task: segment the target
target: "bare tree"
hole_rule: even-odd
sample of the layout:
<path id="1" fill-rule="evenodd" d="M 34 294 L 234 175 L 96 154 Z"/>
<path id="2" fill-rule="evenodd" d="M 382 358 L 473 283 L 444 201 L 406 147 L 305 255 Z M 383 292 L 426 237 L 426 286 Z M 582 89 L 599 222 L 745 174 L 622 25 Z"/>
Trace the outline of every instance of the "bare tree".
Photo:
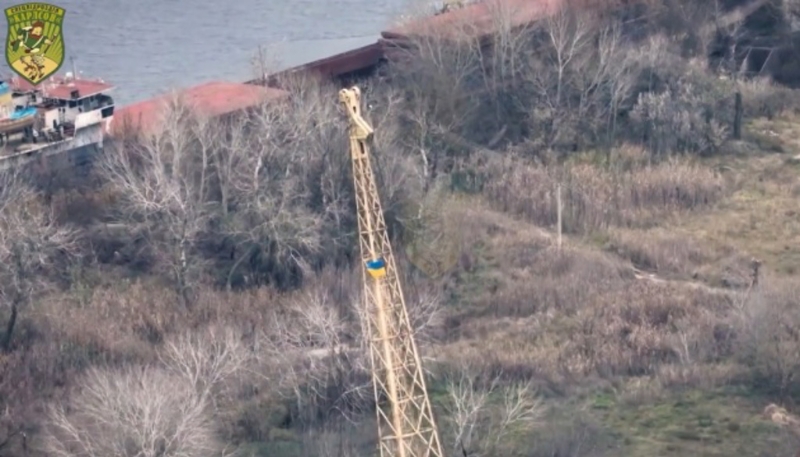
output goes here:
<path id="1" fill-rule="evenodd" d="M 78 233 L 75 229 L 57 224 L 49 207 L 45 206 L 38 194 L 13 172 L 7 172 L 0 175 L 0 285 L 0 309 L 7 310 L 9 314 L 0 341 L 0 347 L 7 352 L 11 350 L 15 328 L 22 308 L 45 289 L 53 275 L 53 268 L 77 254 Z"/>
<path id="2" fill-rule="evenodd" d="M 275 311 L 270 321 L 271 325 L 258 333 L 253 352 L 256 364 L 254 374 L 265 380 L 273 389 L 295 403 L 295 410 L 302 414 L 298 421 L 316 421 L 321 416 L 338 416 L 353 422 L 374 400 L 370 383 L 368 352 L 369 334 L 366 330 L 365 308 L 359 301 L 359 297 L 350 297 L 355 305 L 352 314 L 348 315 L 349 308 L 338 307 L 324 287 L 312 287 L 294 296 L 285 307 Z M 440 328 L 442 321 L 440 296 L 422 292 L 419 301 L 415 300 L 410 305 L 411 319 L 423 343 L 429 341 L 432 334 Z"/>
<path id="3" fill-rule="evenodd" d="M 322 254 L 347 234 L 347 213 L 352 201 L 343 181 L 347 158 L 335 94 L 330 87 L 294 75 L 281 81 L 282 86 L 292 90 L 292 97 L 278 101 L 270 101 L 245 112 L 212 119 L 196 114 L 178 97 L 165 113 L 157 131 L 133 145 L 123 144 L 108 155 L 103 168 L 108 179 L 121 195 L 120 215 L 133 232 L 145 234 L 154 253 L 161 256 L 160 264 L 168 269 L 184 302 L 189 302 L 193 285 L 203 271 L 201 248 L 230 249 L 230 256 L 218 256 L 227 270 L 223 277 L 229 288 L 236 282 L 248 284 L 269 282 L 282 286 L 296 283 L 322 261 Z M 323 246 L 322 239 L 329 234 L 336 242 Z"/>
<path id="4" fill-rule="evenodd" d="M 538 33 L 542 36 L 537 50 L 541 57 L 531 59 L 526 73 L 529 90 L 535 98 L 525 104 L 529 106 L 539 106 L 543 107 L 534 110 L 537 115 L 536 124 L 544 124 L 544 142 L 546 147 L 551 147 L 566 136 L 570 136 L 568 120 L 571 116 L 573 101 L 570 91 L 570 78 L 577 74 L 570 71 L 591 47 L 594 28 L 590 14 L 569 9 L 565 9 L 540 22 Z"/>
<path id="5" fill-rule="evenodd" d="M 229 328 L 221 329 L 210 328 L 203 332 L 187 332 L 166 342 L 164 350 L 158 355 L 169 371 L 182 378 L 195 389 L 197 394 L 202 398 L 213 401 L 215 391 L 220 385 L 244 372 L 251 355 L 245 346 L 239 333 Z"/>
<path id="6" fill-rule="evenodd" d="M 223 139 L 226 133 L 217 119 L 206 116 L 196 116 L 185 117 L 187 133 L 194 141 L 193 153 L 200 158 L 197 196 L 198 200 L 204 202 L 210 199 L 211 186 L 209 184 L 212 164 L 219 168 L 218 157 L 225 154 L 221 153 Z M 227 210 L 226 187 L 220 182 L 221 203 L 220 205 L 224 215 Z"/>
<path id="7" fill-rule="evenodd" d="M 409 132 L 406 136 L 407 147 L 421 156 L 427 166 L 426 177 L 431 183 L 446 166 L 448 142 L 442 139 L 448 132 L 458 135 L 483 133 L 469 127 L 475 127 L 479 130 L 484 126 L 472 122 L 481 111 L 477 96 L 483 84 L 481 54 L 475 24 L 468 22 L 459 22 L 442 29 L 414 30 L 407 45 L 392 55 L 392 77 L 406 92 L 403 114 Z"/>
<path id="8" fill-rule="evenodd" d="M 376 170 L 380 183 L 383 208 L 389 213 L 394 211 L 407 200 L 417 200 L 424 192 L 424 187 L 430 183 L 428 152 L 425 150 L 430 132 L 426 131 L 424 119 L 409 118 L 403 113 L 407 107 L 400 89 L 393 85 L 380 83 L 369 86 L 366 118 L 373 126 L 376 132 L 372 144 Z M 422 120 L 423 124 L 415 124 L 419 128 L 412 128 L 414 137 L 410 137 L 406 122 L 416 122 Z"/>
<path id="9" fill-rule="evenodd" d="M 473 375 L 468 368 L 464 368 L 447 381 L 450 403 L 447 416 L 452 430 L 453 451 L 466 456 L 483 456 L 500 455 L 502 441 L 512 432 L 525 430 L 529 431 L 540 426 L 544 408 L 540 400 L 534 395 L 530 384 L 515 383 L 504 386 L 499 377 L 487 380 Z M 491 399 L 496 391 L 500 394 L 501 404 L 495 404 Z"/>
<path id="10" fill-rule="evenodd" d="M 262 353 L 267 356 L 266 365 L 280 365 L 279 379 L 272 379 L 272 383 L 278 383 L 291 393 L 300 411 L 313 413 L 311 417 L 321 414 L 328 415 L 335 413 L 351 419 L 354 412 L 361 410 L 370 399 L 369 381 L 363 349 L 352 344 L 353 328 L 320 290 L 310 290 L 296 297 L 282 315 L 276 316 L 273 327 L 262 338 Z"/>
<path id="11" fill-rule="evenodd" d="M 617 137 L 617 120 L 619 116 L 620 106 L 630 95 L 640 70 L 638 64 L 631 55 L 633 50 L 630 46 L 623 45 L 621 29 L 620 25 L 614 25 L 601 31 L 598 46 L 599 65 L 595 80 L 607 97 L 608 102 L 606 112 L 607 143 L 609 154 L 611 144 Z"/>
<path id="12" fill-rule="evenodd" d="M 59 405 L 50 408 L 44 443 L 45 450 L 50 455 L 58 457 L 207 457 L 228 455 L 216 440 L 214 425 L 206 400 L 197 394 L 194 388 L 183 380 L 157 368 L 132 368 L 119 371 L 93 369 L 87 374 L 79 392 L 73 397 L 69 408 Z"/>
<path id="13" fill-rule="evenodd" d="M 304 355 L 320 358 L 334 351 L 341 350 L 342 339 L 347 331 L 347 324 L 336 306 L 331 303 L 324 294 L 317 290 L 310 289 L 296 295 L 280 313 L 276 314 L 271 320 L 273 324 L 271 328 L 264 330 L 263 335 L 267 353 L 289 357 Z"/>
<path id="14" fill-rule="evenodd" d="M 240 188 L 248 198 L 244 199 L 228 229 L 228 233 L 245 249 L 229 273 L 227 282 L 230 287 L 235 271 L 239 265 L 258 249 L 262 249 L 267 258 L 274 259 L 276 271 L 281 262 L 288 262 L 299 267 L 306 272 L 311 271 L 307 256 L 319 252 L 322 243 L 320 230 L 321 224 L 320 218 L 306 207 L 303 201 L 306 197 L 294 176 L 286 176 L 282 179 L 271 181 L 268 188 L 263 188 L 258 184 L 248 189 L 246 182 L 240 182 Z"/>
<path id="15" fill-rule="evenodd" d="M 212 138 L 204 134 L 198 142 L 192 127 L 193 122 L 202 122 L 202 130 L 212 128 L 204 121 L 198 121 L 182 100 L 175 98 L 164 112 L 159 129 L 151 135 L 144 136 L 132 147 L 123 143 L 107 151 L 100 167 L 109 183 L 120 194 L 119 216 L 129 227 L 132 233 L 144 233 L 156 254 L 160 256 L 160 264 L 166 268 L 173 280 L 175 289 L 185 305 L 189 303 L 194 282 L 201 271 L 200 257 L 197 253 L 197 244 L 212 214 L 205 198 L 206 180 L 209 175 L 208 151 Z"/>
<path id="16" fill-rule="evenodd" d="M 210 159 L 219 195 L 219 205 L 222 219 L 227 218 L 232 207 L 236 207 L 236 201 L 238 181 L 243 178 L 255 181 L 257 177 L 258 169 L 250 170 L 242 169 L 252 164 L 249 157 L 253 154 L 252 144 L 249 140 L 249 116 L 236 114 L 223 119 L 213 119 L 215 126 L 207 131 L 218 132 L 213 138 L 212 154 Z M 241 176 L 243 172 L 252 171 L 252 176 Z"/>
<path id="17" fill-rule="evenodd" d="M 415 340 L 422 346 L 430 346 L 435 341 L 437 333 L 443 328 L 445 319 L 444 309 L 442 304 L 444 301 L 440 291 L 429 289 L 421 291 L 409 304 L 409 319 L 415 334 Z"/>
<path id="18" fill-rule="evenodd" d="M 310 271 L 311 258 L 323 250 L 322 236 L 328 220 L 340 222 L 345 209 L 345 200 L 337 174 L 341 170 L 330 163 L 331 155 L 344 156 L 344 146 L 336 141 L 342 137 L 340 129 L 335 130 L 338 120 L 334 97 L 323 87 L 314 86 L 311 81 L 290 79 L 281 82 L 282 87 L 292 87 L 293 97 L 282 103 L 264 104 L 252 113 L 246 125 L 232 130 L 224 149 L 229 158 L 227 162 L 220 161 L 221 179 L 231 185 L 231 200 L 236 202 L 236 211 L 225 224 L 226 233 L 237 244 L 237 259 L 229 273 L 228 284 L 232 282 L 234 274 L 244 261 L 256 253 L 271 262 L 275 271 L 298 267 L 305 273 Z"/>
<path id="19" fill-rule="evenodd" d="M 519 79 L 515 100 L 528 115 L 532 141 L 545 149 L 582 147 L 581 141 L 592 144 L 600 142 L 610 147 L 616 138 L 617 122 L 622 104 L 629 99 L 647 58 L 654 60 L 654 56 L 646 55 L 639 45 L 628 44 L 624 38 L 622 25 L 617 21 L 599 16 L 596 11 L 565 8 L 536 24 L 531 33 L 534 37 L 520 59 L 524 68 Z"/>
<path id="20" fill-rule="evenodd" d="M 447 415 L 453 427 L 453 451 L 461 453 L 466 456 L 473 447 L 473 440 L 476 430 L 481 424 L 489 398 L 489 393 L 496 388 L 496 379 L 486 388 L 476 390 L 475 379 L 463 371 L 457 379 L 449 379 L 448 384 L 448 390 L 452 404 Z"/>
<path id="21" fill-rule="evenodd" d="M 486 2 L 492 26 L 491 43 L 489 53 L 482 52 L 487 89 L 491 92 L 496 94 L 502 91 L 512 89 L 518 85 L 518 79 L 525 70 L 525 65 L 531 49 L 535 28 L 534 23 L 519 25 L 518 15 L 526 13 L 520 9 L 526 7 L 499 0 L 490 0 Z"/>
<path id="22" fill-rule="evenodd" d="M 251 60 L 252 69 L 256 80 L 263 84 L 267 84 L 272 73 L 278 68 L 282 66 L 279 57 L 281 49 L 279 49 L 279 43 L 272 43 L 266 46 L 259 45 L 256 52 Z"/>

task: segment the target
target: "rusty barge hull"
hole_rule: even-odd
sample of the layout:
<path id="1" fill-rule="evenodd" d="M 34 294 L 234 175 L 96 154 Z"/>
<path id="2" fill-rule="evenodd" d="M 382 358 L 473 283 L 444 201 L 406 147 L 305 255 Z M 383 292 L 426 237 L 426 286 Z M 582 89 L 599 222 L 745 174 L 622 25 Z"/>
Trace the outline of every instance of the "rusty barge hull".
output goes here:
<path id="1" fill-rule="evenodd" d="M 496 26 L 496 16 L 501 15 L 507 18 L 505 25 L 513 29 L 521 28 L 552 15 L 565 6 L 567 0 L 489 0 L 479 2 L 442 14 L 432 16 L 381 32 L 375 43 L 318 60 L 282 71 L 265 78 L 250 80 L 246 84 L 264 85 L 281 88 L 281 80 L 294 75 L 305 74 L 336 81 L 345 81 L 354 77 L 369 75 L 384 63 L 402 57 L 404 50 L 411 49 L 415 40 L 436 37 L 447 38 L 447 34 L 452 34 L 455 39 L 469 34 L 471 38 L 489 43 Z"/>
<path id="2" fill-rule="evenodd" d="M 368 45 L 304 64 L 300 66 L 287 69 L 271 75 L 267 78 L 257 79 L 245 82 L 249 84 L 264 85 L 281 88 L 281 81 L 296 75 L 309 75 L 330 80 L 337 80 L 356 75 L 367 73 L 373 70 L 386 59 L 382 43 L 378 41 Z"/>
<path id="3" fill-rule="evenodd" d="M 294 67 L 260 78 L 243 82 L 242 86 L 260 86 L 266 89 L 289 92 L 292 87 L 285 82 L 295 76 L 310 76 L 350 85 L 355 80 L 374 73 L 384 63 L 401 58 L 404 50 L 412 48 L 415 39 L 435 35 L 439 36 L 449 30 L 459 33 L 467 32 L 480 39 L 490 36 L 495 26 L 495 14 L 508 15 L 511 27 L 521 27 L 546 17 L 564 6 L 568 0 L 485 0 L 442 14 L 430 16 L 380 33 L 374 43 Z M 158 118 L 163 109 L 163 103 L 155 103 L 151 99 L 118 110 L 119 119 L 112 123 L 117 125 L 106 133 L 111 136 L 118 136 L 121 124 L 132 126 L 158 123 Z M 198 101 L 217 98 L 215 92 L 218 87 L 202 85 L 190 88 L 183 91 L 194 93 Z M 229 112 L 243 110 L 254 107 L 261 101 L 262 97 L 252 97 L 250 103 L 240 104 L 234 109 L 220 111 Z M 206 110 L 198 106 L 200 112 L 217 110 Z M 245 88 L 234 91 L 245 93 Z M 239 83 L 223 83 L 233 85 Z"/>

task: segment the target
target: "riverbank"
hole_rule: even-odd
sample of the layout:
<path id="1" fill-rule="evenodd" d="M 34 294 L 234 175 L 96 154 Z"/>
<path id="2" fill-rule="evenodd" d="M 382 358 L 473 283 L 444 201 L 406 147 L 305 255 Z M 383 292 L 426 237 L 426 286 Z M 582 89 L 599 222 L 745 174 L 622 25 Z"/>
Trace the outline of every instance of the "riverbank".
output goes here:
<path id="1" fill-rule="evenodd" d="M 354 81 L 372 74 L 379 65 L 385 64 L 390 55 L 410 45 L 412 38 L 428 37 L 436 40 L 440 30 L 463 30 L 479 42 L 493 33 L 492 18 L 498 15 L 509 18 L 506 27 L 517 28 L 553 14 L 560 8 L 561 1 L 553 0 L 538 2 L 506 0 L 492 7 L 486 2 L 478 2 L 440 14 L 416 18 L 382 32 L 374 39 L 355 38 L 346 41 L 357 46 L 326 56 L 321 55 L 325 48 L 316 47 L 312 53 L 317 54 L 318 58 L 303 64 L 267 74 L 262 78 L 250 79 L 243 84 L 260 85 L 280 89 L 277 85 L 279 81 L 295 74 L 308 74 L 328 80 L 341 81 Z M 163 103 L 156 102 L 167 98 L 162 96 L 151 100 L 146 100 L 117 108 L 116 123 L 130 123 L 131 119 L 158 118 L 158 111 L 163 110 Z M 197 107 L 201 112 L 211 109 L 202 105 L 216 96 L 212 93 L 214 84 L 202 84 L 181 90 L 176 93 L 192 94 L 188 98 L 202 100 Z M 261 65 L 267 70 L 271 62 L 256 62 L 255 68 Z M 242 87 L 235 93 L 248 93 L 252 90 Z M 212 110 L 221 114 L 231 112 L 227 109 Z M 255 106 L 260 98 L 255 98 L 249 106 Z M 247 107 L 237 105 L 237 109 L 243 109 Z M 473 27 L 480 24 L 478 29 Z"/>

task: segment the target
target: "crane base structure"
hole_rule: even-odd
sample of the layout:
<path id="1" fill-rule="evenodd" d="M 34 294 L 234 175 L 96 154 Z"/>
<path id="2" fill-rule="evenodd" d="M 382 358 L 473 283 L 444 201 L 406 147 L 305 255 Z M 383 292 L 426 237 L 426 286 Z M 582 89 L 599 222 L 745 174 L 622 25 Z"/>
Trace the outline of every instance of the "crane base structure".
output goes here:
<path id="1" fill-rule="evenodd" d="M 424 373 L 400 283 L 371 164 L 368 143 L 374 132 L 371 126 L 361 115 L 361 92 L 357 86 L 339 91 L 339 100 L 346 110 L 350 122 L 349 133 L 357 209 L 360 251 L 364 269 L 363 279 L 369 347 L 378 423 L 380 457 L 444 457 L 425 382 Z M 380 406 L 385 400 L 389 408 Z"/>

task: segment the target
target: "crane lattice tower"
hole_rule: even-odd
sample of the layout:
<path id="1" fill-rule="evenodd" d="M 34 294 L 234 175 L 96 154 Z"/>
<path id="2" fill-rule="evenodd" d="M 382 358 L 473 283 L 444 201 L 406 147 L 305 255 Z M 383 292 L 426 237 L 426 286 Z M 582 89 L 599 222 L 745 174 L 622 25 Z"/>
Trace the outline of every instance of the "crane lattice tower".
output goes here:
<path id="1" fill-rule="evenodd" d="M 385 221 L 370 160 L 368 142 L 374 131 L 361 114 L 361 93 L 358 87 L 339 91 L 339 99 L 346 109 L 350 123 L 349 136 L 356 198 L 361 257 L 365 267 L 363 279 L 370 355 L 377 413 L 381 457 L 443 457 L 440 441 L 425 383 L 424 373 L 398 276 L 394 257 L 387 233 Z M 384 397 L 388 402 L 388 408 L 381 408 L 381 401 Z"/>

